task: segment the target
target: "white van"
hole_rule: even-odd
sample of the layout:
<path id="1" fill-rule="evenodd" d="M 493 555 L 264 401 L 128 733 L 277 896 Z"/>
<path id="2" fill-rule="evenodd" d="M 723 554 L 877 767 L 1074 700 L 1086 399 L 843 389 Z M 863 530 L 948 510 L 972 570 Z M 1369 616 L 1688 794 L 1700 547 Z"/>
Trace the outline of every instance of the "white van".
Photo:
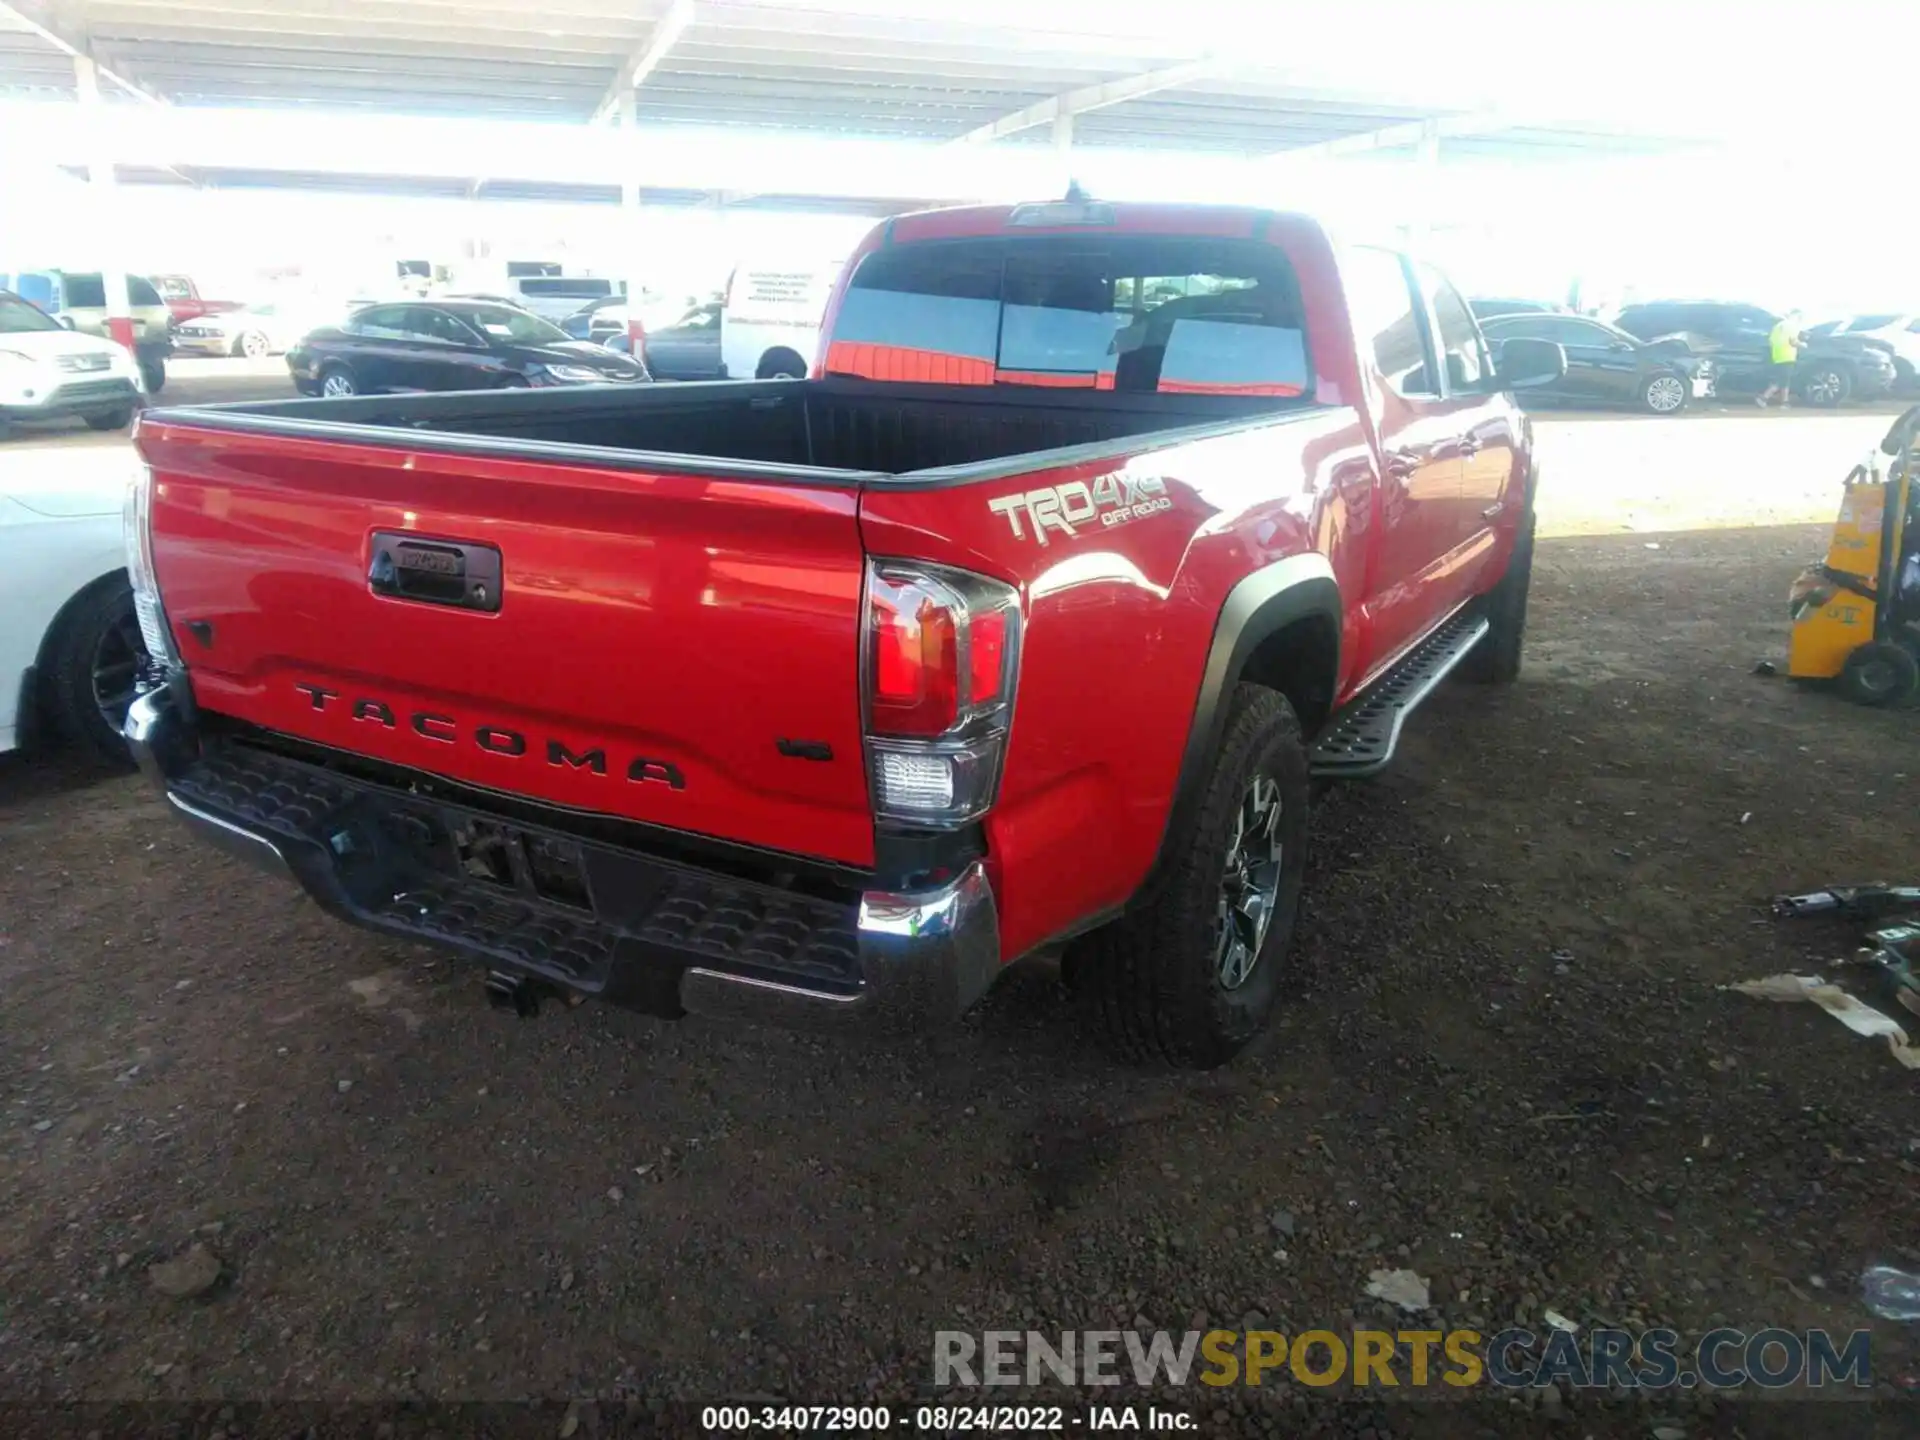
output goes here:
<path id="1" fill-rule="evenodd" d="M 826 303 L 845 264 L 844 258 L 825 265 L 776 269 L 741 267 L 730 278 L 723 314 L 721 349 L 725 375 L 734 379 L 805 378 L 814 357 Z"/>
<path id="2" fill-rule="evenodd" d="M 557 324 L 592 302 L 607 299 L 621 293 L 624 287 L 611 279 L 600 277 L 546 275 L 507 276 L 478 288 L 491 298 L 503 299 Z"/>

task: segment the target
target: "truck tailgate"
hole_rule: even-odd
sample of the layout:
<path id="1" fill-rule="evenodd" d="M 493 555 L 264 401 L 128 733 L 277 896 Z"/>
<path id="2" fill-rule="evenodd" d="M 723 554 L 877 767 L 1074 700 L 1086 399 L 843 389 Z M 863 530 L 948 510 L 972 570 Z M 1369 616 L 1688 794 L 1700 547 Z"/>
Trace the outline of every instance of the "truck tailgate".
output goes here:
<path id="1" fill-rule="evenodd" d="M 144 425 L 138 447 L 153 470 L 152 535 L 155 568 L 171 629 L 203 709 L 328 746 L 538 800 L 856 866 L 873 862 L 873 834 L 862 755 L 858 644 L 863 558 L 853 486 L 600 469 L 161 424 Z"/>

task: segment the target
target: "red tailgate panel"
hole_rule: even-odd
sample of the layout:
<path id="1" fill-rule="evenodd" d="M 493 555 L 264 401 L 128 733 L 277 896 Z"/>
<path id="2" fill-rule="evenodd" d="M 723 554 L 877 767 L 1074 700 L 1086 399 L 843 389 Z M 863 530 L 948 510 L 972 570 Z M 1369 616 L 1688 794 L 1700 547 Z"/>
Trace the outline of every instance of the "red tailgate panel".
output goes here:
<path id="1" fill-rule="evenodd" d="M 176 640 L 204 707 L 277 731 L 512 793 L 743 843 L 866 866 L 874 845 L 862 757 L 856 641 L 863 565 L 853 489 L 565 466 L 149 425 L 139 442 L 156 475 L 152 518 L 156 569 Z M 374 531 L 496 546 L 502 558 L 502 606 L 492 614 L 376 595 L 368 583 Z M 826 761 L 781 753 L 781 739 L 827 745 Z M 212 626 L 210 645 L 195 637 L 193 624 Z"/>

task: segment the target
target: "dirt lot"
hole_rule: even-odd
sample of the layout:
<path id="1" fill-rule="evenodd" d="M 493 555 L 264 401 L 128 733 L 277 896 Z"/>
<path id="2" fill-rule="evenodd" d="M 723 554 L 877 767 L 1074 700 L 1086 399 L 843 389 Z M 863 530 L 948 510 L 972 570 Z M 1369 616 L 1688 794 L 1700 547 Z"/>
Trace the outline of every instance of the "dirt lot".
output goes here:
<path id="1" fill-rule="evenodd" d="M 1492 1330 L 1554 1310 L 1582 1324 L 1858 1328 L 1857 1276 L 1877 1261 L 1920 1269 L 1920 1077 L 1811 1007 L 1763 1005 L 1714 987 L 1847 954 L 1849 928 L 1765 920 L 1766 896 L 1836 878 L 1915 878 L 1914 715 L 1867 712 L 1749 671 L 1784 645 L 1783 590 L 1824 532 L 1774 529 L 1553 540 L 1540 546 L 1528 674 L 1509 692 L 1450 688 L 1422 713 L 1390 778 L 1328 793 L 1316 816 L 1314 870 L 1286 1009 L 1267 1043 L 1219 1074 L 1173 1078 L 1110 1066 L 1044 964 L 1014 975 L 966 1027 L 922 1045 L 882 1047 L 579 1007 L 520 1024 L 486 1009 L 473 970 L 339 927 L 294 893 L 187 841 L 140 782 L 0 761 L 0 1400 L 594 1400 L 589 1427 L 655 1418 L 654 1401 L 751 1394 L 846 1402 L 922 1395 L 936 1329 L 1394 1326 L 1393 1312 L 1362 1296 L 1370 1269 L 1409 1266 L 1432 1281 L 1431 1328 Z M 1512 1434 L 1651 1435 L 1920 1434 L 1914 1329 L 1879 1323 L 1873 1350 L 1880 1405 L 1713 1402 L 1684 1391 L 1634 1404 L 1473 1398 L 1454 1409 L 1295 1387 L 1171 1396 L 1212 1434 Z M 219 1259 L 221 1281 L 198 1300 L 158 1294 L 148 1268 L 198 1242 Z M 535 1434 L 570 1433 L 554 1408 Z"/>

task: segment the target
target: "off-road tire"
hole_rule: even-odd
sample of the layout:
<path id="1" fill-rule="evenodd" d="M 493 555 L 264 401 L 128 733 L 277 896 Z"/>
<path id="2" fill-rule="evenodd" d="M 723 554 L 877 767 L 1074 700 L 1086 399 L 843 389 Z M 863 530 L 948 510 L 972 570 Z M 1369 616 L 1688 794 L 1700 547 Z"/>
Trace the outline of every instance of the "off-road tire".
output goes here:
<path id="1" fill-rule="evenodd" d="M 118 769 L 131 768 L 133 761 L 124 739 L 103 713 L 95 698 L 93 669 L 95 656 L 103 635 L 116 627 L 123 629 L 134 626 L 132 593 L 124 575 L 99 582 L 70 602 L 60 617 L 46 651 L 45 694 L 55 728 L 61 736 L 86 748 L 102 764 Z"/>
<path id="2" fill-rule="evenodd" d="M 1521 669 L 1534 550 L 1535 516 L 1529 505 L 1503 577 L 1485 599 L 1485 613 L 1492 627 L 1461 663 L 1458 672 L 1464 679 L 1483 684 L 1510 684 L 1517 679 Z"/>
<path id="3" fill-rule="evenodd" d="M 1231 709 L 1201 801 L 1183 835 L 1169 837 L 1170 866 L 1141 907 L 1077 942 L 1071 970 L 1109 1047 L 1122 1059 L 1193 1069 L 1211 1069 L 1232 1058 L 1265 1027 L 1279 995 L 1285 959 L 1296 922 L 1307 857 L 1309 789 L 1308 757 L 1298 718 L 1285 696 L 1264 687 L 1239 685 L 1231 697 Z M 1281 873 L 1271 920 L 1251 971 L 1237 988 L 1228 990 L 1218 976 L 1218 909 L 1232 823 L 1251 782 L 1259 774 L 1277 781 L 1280 803 Z"/>

